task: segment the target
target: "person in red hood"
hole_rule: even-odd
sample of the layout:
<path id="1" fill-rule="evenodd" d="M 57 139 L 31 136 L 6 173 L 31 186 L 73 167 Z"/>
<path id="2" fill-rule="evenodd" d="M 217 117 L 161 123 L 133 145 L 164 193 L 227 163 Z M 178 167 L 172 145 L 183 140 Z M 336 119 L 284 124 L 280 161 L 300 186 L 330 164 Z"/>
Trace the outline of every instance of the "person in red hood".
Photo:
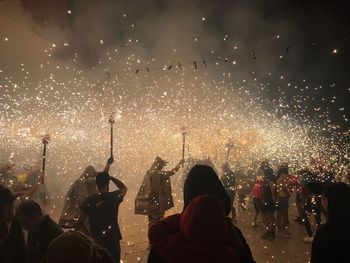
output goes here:
<path id="1" fill-rule="evenodd" d="M 226 215 L 222 203 L 216 197 L 209 195 L 203 195 L 191 201 L 182 214 L 173 215 L 152 225 L 149 230 L 149 239 L 152 245 L 168 263 L 219 262 L 224 263 L 228 262 L 233 263 L 240 262 L 238 252 L 229 244 L 228 237 L 228 229 Z M 176 233 L 168 232 L 179 221 L 180 232 Z"/>

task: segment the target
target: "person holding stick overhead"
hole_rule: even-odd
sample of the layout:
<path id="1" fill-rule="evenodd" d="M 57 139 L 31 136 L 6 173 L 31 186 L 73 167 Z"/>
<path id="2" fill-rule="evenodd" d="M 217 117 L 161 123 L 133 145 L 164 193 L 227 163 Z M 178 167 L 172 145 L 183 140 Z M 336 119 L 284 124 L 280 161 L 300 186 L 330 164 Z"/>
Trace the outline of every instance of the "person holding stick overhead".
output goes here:
<path id="1" fill-rule="evenodd" d="M 137 195 L 135 201 L 135 214 L 147 215 L 149 220 L 149 226 L 156 222 L 163 218 L 164 218 L 165 212 L 174 206 L 171 185 L 170 176 L 174 175 L 181 168 L 184 163 L 184 159 L 181 159 L 177 165 L 172 169 L 168 171 L 163 170 L 168 162 L 157 156 L 154 161 L 150 168 L 147 172 Z"/>
<path id="2" fill-rule="evenodd" d="M 127 188 L 121 181 L 114 177 L 111 177 L 108 172 L 101 172 L 97 174 L 96 179 L 97 193 L 89 196 L 84 200 L 80 206 L 81 212 L 75 229 L 81 231 L 87 234 L 90 232 L 92 237 L 95 241 L 109 252 L 115 262 L 120 262 L 121 250 L 120 245 L 120 241 L 122 238 L 118 223 L 118 218 L 119 206 L 122 202 L 127 192 Z M 111 180 L 119 190 L 109 192 L 109 183 Z M 90 231 L 86 228 L 85 219 L 89 217 L 90 225 Z M 113 157 L 110 157 L 108 161 L 109 166 L 114 162 Z"/>
<path id="3" fill-rule="evenodd" d="M 86 167 L 86 168 L 79 178 L 71 185 L 66 195 L 65 202 L 61 214 L 59 221 L 60 226 L 64 228 L 74 228 L 79 218 L 80 214 L 80 205 L 85 198 L 96 193 L 97 192 L 96 185 L 96 177 L 98 173 L 92 164 Z M 114 161 L 113 152 L 113 126 L 115 122 L 115 113 L 112 113 L 109 117 L 108 121 L 110 124 L 110 156 L 105 167 L 103 171 L 105 173 L 109 173 L 110 167 Z M 84 228 L 88 230 L 89 228 L 89 221 L 87 217 L 84 223 Z"/>
<path id="4" fill-rule="evenodd" d="M 86 167 L 86 168 L 79 178 L 71 185 L 66 195 L 64 204 L 59 221 L 59 225 L 64 228 L 74 228 L 75 224 L 76 224 L 80 214 L 80 210 L 79 205 L 86 197 L 96 193 L 97 192 L 95 180 L 98 173 L 92 164 Z M 113 161 L 111 156 L 102 172 L 109 173 L 110 166 Z M 88 219 L 85 223 L 88 229 Z"/>

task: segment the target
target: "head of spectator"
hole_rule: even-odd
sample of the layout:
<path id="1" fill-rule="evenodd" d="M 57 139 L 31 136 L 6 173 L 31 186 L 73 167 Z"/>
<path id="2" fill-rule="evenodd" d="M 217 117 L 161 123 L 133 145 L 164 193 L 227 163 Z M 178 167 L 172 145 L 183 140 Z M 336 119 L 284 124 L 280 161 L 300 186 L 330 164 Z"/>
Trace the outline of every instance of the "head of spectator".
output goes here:
<path id="1" fill-rule="evenodd" d="M 0 186 L 0 222 L 10 222 L 12 218 L 14 210 L 14 204 L 15 198 L 9 189 L 1 185 Z"/>
<path id="2" fill-rule="evenodd" d="M 23 228 L 28 231 L 32 231 L 36 229 L 36 228 L 40 223 L 42 219 L 43 215 L 40 205 L 36 202 L 32 200 L 27 200 L 20 204 L 16 210 L 16 217 Z"/>
<path id="3" fill-rule="evenodd" d="M 55 239 L 51 241 L 51 242 L 47 250 L 46 257 L 43 263 L 105 263 L 112 263 L 113 261 L 109 255 L 107 251 L 98 246 L 93 240 L 82 233 L 77 231 L 69 231 L 64 233 Z"/>
<path id="4" fill-rule="evenodd" d="M 108 173 L 106 172 L 99 172 L 96 177 L 96 185 L 99 193 L 109 192 L 109 187 L 110 177 Z"/>
<path id="5" fill-rule="evenodd" d="M 189 172 L 185 181 L 184 186 L 184 208 L 186 208 L 191 201 L 197 197 L 205 194 L 212 195 L 219 199 L 222 203 L 227 216 L 231 210 L 231 202 L 229 197 L 218 176 L 212 167 L 205 165 L 195 165 Z"/>

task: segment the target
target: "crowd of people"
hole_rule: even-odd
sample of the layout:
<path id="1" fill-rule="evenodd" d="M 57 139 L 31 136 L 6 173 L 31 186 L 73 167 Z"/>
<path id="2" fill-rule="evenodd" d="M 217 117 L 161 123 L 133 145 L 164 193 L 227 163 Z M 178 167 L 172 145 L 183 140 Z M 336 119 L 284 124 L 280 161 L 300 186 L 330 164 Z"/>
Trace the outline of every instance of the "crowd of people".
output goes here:
<path id="1" fill-rule="evenodd" d="M 350 237 L 350 188 L 346 183 L 338 182 L 331 169 L 325 169 L 325 165 L 317 165 L 298 171 L 292 176 L 286 163 L 280 164 L 274 172 L 268 161 L 263 161 L 254 176 L 254 182 L 245 187 L 239 185 L 241 179 L 226 161 L 222 166 L 221 172 L 217 172 L 212 165 L 193 164 L 186 175 L 183 187 L 183 212 L 165 217 L 165 212 L 174 206 L 171 183 L 171 176 L 178 172 L 185 164 L 185 160 L 181 160 L 173 169 L 166 170 L 167 161 L 157 156 L 144 178 L 135 199 L 135 214 L 147 215 L 149 223 L 148 228 L 149 250 L 148 263 L 165 262 L 171 263 L 202 262 L 234 262 L 251 263 L 256 262 L 249 246 L 242 232 L 237 225 L 237 211 L 246 209 L 245 196 L 251 191 L 255 213 L 252 226 L 257 228 L 260 216 L 266 231 L 261 237 L 267 240 L 292 237 L 289 228 L 289 209 L 291 196 L 295 194 L 295 201 L 299 217 L 294 221 L 304 226 L 307 234 L 304 242 L 312 242 L 311 263 L 332 262 L 350 262 L 350 255 L 346 250 Z M 110 167 L 115 160 L 110 156 L 103 171 L 99 173 L 90 165 L 68 190 L 60 218 L 57 223 L 44 213 L 41 206 L 34 197 L 43 185 L 45 174 L 40 172 L 31 185 L 19 191 L 18 185 L 9 179 L 10 166 L 0 173 L 0 260 L 5 263 L 78 262 L 84 263 L 121 262 L 121 250 L 120 241 L 122 237 L 118 222 L 119 207 L 128 191 L 123 182 L 109 174 Z M 313 234 L 309 218 L 313 214 L 318 227 L 316 234 Z M 114 184 L 117 190 L 110 191 L 110 183 Z M 238 196 L 238 206 L 236 210 L 234 198 Z M 325 223 L 321 224 L 323 214 Z"/>

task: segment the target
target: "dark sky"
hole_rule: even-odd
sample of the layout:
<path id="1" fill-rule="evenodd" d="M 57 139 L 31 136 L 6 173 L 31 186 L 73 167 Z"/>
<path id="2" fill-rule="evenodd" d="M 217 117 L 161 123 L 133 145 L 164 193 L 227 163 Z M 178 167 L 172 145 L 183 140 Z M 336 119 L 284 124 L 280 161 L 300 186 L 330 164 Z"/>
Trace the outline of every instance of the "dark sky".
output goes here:
<path id="1" fill-rule="evenodd" d="M 350 77 L 349 73 L 350 63 L 350 52 L 348 48 L 350 41 L 350 2 L 345 0 L 335 1 L 313 0 L 304 1 L 300 0 L 284 0 L 280 1 L 268 0 L 261 1 L 199 0 L 192 1 L 184 0 L 177 1 L 163 0 L 118 1 L 110 0 L 69 0 L 65 1 L 22 0 L 23 5 L 40 25 L 55 24 L 71 32 L 72 41 L 77 51 L 86 55 L 86 63 L 91 67 L 98 59 L 98 54 L 90 45 L 90 41 L 104 38 L 109 45 L 117 45 L 129 38 L 131 33 L 125 28 L 126 24 L 121 15 L 127 13 L 129 21 L 134 21 L 140 29 L 132 33 L 139 36 L 145 48 L 152 55 L 157 54 L 157 43 L 162 33 L 161 29 L 162 21 L 169 19 L 181 21 L 189 16 L 205 17 L 206 21 L 200 28 L 201 32 L 195 32 L 197 27 L 189 25 L 188 35 L 199 36 L 209 39 L 221 38 L 226 34 L 233 38 L 237 38 L 244 46 L 246 54 L 252 49 L 256 52 L 257 62 L 248 62 L 244 65 L 247 70 L 256 70 L 271 67 L 276 75 L 288 73 L 289 78 L 300 82 L 306 78 L 311 85 L 322 85 L 324 88 L 312 94 L 316 99 L 313 106 L 329 107 L 333 120 L 345 127 L 349 127 L 340 115 L 349 115 L 350 111 Z M 282 53 L 289 46 L 289 60 L 275 61 L 270 58 L 278 53 Z M 199 46 L 193 46 L 196 52 L 204 56 L 208 54 L 209 44 L 203 43 Z M 214 47 L 222 52 L 227 52 L 226 48 L 213 41 Z M 273 38 L 280 33 L 281 41 L 277 43 Z M 68 20 L 66 12 L 69 8 L 73 13 Z M 90 30 L 97 22 L 99 31 Z M 271 96 L 279 96 L 277 91 L 271 90 Z M 333 96 L 336 96 L 336 103 L 331 102 Z M 337 49 L 337 54 L 332 53 L 332 49 Z M 341 107 L 346 109 L 342 112 L 338 112 Z"/>

